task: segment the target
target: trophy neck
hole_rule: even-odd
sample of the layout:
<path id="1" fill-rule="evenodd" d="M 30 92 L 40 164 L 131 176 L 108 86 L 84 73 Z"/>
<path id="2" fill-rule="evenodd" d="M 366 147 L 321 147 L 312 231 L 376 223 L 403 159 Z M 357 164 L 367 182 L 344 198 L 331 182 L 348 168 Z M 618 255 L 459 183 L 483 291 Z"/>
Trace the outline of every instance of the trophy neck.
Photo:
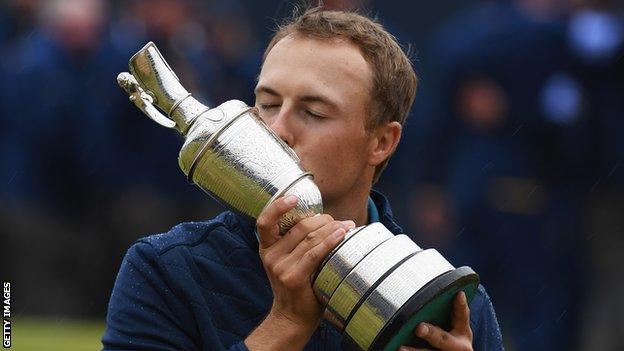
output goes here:
<path id="1" fill-rule="evenodd" d="M 169 116 L 176 124 L 175 128 L 184 136 L 186 136 L 189 129 L 198 118 L 201 115 L 210 110 L 210 108 L 200 102 L 189 94 L 188 96 L 184 98 L 174 105 L 172 110 L 169 115 Z"/>

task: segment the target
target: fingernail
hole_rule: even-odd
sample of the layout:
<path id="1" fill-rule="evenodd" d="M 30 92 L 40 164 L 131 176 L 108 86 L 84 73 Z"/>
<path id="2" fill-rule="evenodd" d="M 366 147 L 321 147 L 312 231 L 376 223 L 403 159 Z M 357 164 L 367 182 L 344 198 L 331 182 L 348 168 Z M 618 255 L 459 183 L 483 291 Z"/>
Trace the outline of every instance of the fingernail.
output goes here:
<path id="1" fill-rule="evenodd" d="M 341 223 L 347 227 L 347 228 L 352 229 L 350 228 L 355 228 L 355 224 L 354 221 L 350 220 L 346 220 L 348 221 L 342 221 Z"/>
<path id="2" fill-rule="evenodd" d="M 460 296 L 460 300 L 463 304 L 467 304 L 467 298 L 464 291 L 461 291 L 459 292 Z"/>
<path id="3" fill-rule="evenodd" d="M 287 205 L 293 205 L 298 202 L 298 198 L 294 195 L 289 195 L 284 199 L 284 203 Z"/>
<path id="4" fill-rule="evenodd" d="M 429 332 L 429 327 L 427 324 L 423 323 L 422 323 L 418 326 L 417 331 L 417 335 L 421 337 L 426 336 Z"/>

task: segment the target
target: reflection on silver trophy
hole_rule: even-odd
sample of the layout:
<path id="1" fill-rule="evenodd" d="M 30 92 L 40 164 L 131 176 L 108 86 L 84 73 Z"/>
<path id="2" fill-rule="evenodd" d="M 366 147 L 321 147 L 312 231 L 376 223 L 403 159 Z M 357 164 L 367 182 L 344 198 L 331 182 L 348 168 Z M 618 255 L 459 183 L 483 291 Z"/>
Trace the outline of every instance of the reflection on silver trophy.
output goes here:
<path id="1" fill-rule="evenodd" d="M 222 203 L 245 216 L 256 218 L 266 206 L 279 197 L 292 194 L 298 197 L 299 203 L 280 220 L 280 231 L 285 234 L 299 220 L 323 212 L 321 195 L 310 173 L 303 170 L 295 153 L 262 122 L 255 109 L 240 101 L 232 100 L 211 109 L 195 99 L 181 84 L 154 44 L 150 42 L 131 58 L 129 64 L 130 73 L 124 72 L 117 77 L 118 84 L 129 94 L 131 101 L 153 120 L 163 126 L 177 129 L 185 138 L 179 157 L 179 165 L 190 180 Z M 475 294 L 479 279 L 477 274 L 468 267 L 455 268 L 434 249 L 423 250 L 405 235 L 394 235 L 379 222 L 352 229 L 337 248 L 324 259 L 313 280 L 313 289 L 324 310 L 324 317 L 343 333 L 343 345 L 348 350 L 395 350 L 402 344 L 418 344 L 412 332 L 417 324 L 424 321 L 445 327 L 449 325 L 453 296 L 460 291 L 465 291 L 469 302 Z"/>

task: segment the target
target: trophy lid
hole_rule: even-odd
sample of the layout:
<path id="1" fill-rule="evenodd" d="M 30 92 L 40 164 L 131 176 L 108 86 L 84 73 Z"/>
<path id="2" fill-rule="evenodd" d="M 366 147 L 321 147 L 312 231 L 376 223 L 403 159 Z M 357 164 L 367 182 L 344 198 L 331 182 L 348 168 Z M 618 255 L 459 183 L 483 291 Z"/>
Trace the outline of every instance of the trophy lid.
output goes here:
<path id="1" fill-rule="evenodd" d="M 130 58 L 129 63 L 130 73 L 135 77 L 142 88 L 150 92 L 154 100 L 154 104 L 169 115 L 180 101 L 191 94 L 181 85 L 179 79 L 164 58 L 154 43 L 150 41 L 140 50 Z"/>
<path id="2" fill-rule="evenodd" d="M 197 117 L 208 111 L 209 108 L 195 99 L 191 95 L 182 85 L 176 75 L 153 42 L 149 42 L 129 59 L 129 73 L 125 72 L 120 73 L 117 78 L 118 84 L 130 95 L 130 100 L 150 118 L 164 127 L 177 129 L 184 136 Z M 165 113 L 159 112 L 158 108 Z"/>

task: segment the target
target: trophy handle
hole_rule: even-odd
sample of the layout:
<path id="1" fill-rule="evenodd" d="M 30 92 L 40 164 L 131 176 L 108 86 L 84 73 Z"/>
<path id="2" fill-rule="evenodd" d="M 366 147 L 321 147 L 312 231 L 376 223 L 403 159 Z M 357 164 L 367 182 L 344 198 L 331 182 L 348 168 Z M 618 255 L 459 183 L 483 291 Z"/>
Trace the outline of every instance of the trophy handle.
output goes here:
<path id="1" fill-rule="evenodd" d="M 158 111 L 154 104 L 154 98 L 149 93 L 142 89 L 134 76 L 127 72 L 122 72 L 117 77 L 117 81 L 119 85 L 129 96 L 129 100 L 135 104 L 144 114 L 157 123 L 164 127 L 173 129 L 176 125 L 176 123 Z"/>

